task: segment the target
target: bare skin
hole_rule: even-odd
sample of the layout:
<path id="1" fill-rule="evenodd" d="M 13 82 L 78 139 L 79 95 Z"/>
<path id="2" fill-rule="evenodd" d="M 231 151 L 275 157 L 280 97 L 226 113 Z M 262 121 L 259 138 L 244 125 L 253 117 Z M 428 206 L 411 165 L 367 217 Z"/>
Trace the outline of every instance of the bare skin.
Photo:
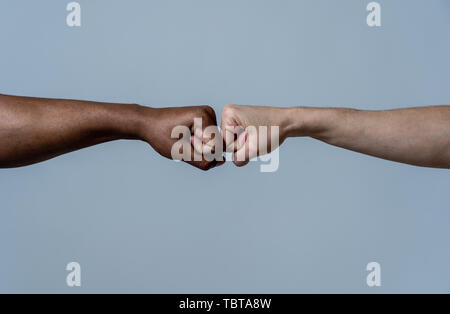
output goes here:
<path id="1" fill-rule="evenodd" d="M 284 108 L 232 105 L 228 105 L 223 109 L 221 126 L 228 151 L 232 150 L 236 154 L 240 150 L 245 152 L 245 160 L 238 161 L 234 158 L 236 166 L 244 166 L 253 158 L 259 155 L 258 147 L 249 136 L 247 132 L 241 133 L 238 138 L 228 131 L 230 127 L 237 126 L 245 130 L 248 126 L 280 126 L 280 145 L 287 137 L 311 137 L 338 147 L 389 160 L 418 166 L 450 169 L 450 106 L 438 106 L 379 111 L 368 111 L 349 109 L 297 107 L 293 108 Z"/>
<path id="2" fill-rule="evenodd" d="M 194 135 L 194 118 L 202 118 L 204 128 L 211 125 L 217 125 L 214 110 L 210 107 L 206 106 L 171 108 L 152 108 L 131 104 L 102 103 L 85 101 L 35 98 L 0 95 L 0 168 L 9 168 L 25 166 L 44 161 L 60 155 L 94 145 L 111 141 L 125 139 L 146 141 L 161 155 L 170 159 L 172 146 L 178 139 L 170 137 L 173 127 L 182 125 L 188 127 Z M 207 170 L 223 163 L 215 161 L 208 161 L 204 159 L 196 161 L 192 157 L 188 163 L 202 170 Z M 206 142 L 203 138 L 201 143 Z"/>
<path id="3" fill-rule="evenodd" d="M 216 126 L 216 118 L 213 108 L 206 106 L 171 108 L 150 108 L 132 104 L 119 104 L 69 100 L 32 98 L 0 95 L 0 168 L 9 168 L 25 166 L 53 158 L 66 153 L 101 143 L 122 139 L 141 140 L 147 142 L 162 156 L 170 158 L 173 145 L 178 139 L 170 137 L 173 127 L 182 125 L 189 128 L 193 139 L 202 134 L 199 130 L 194 130 L 194 118 L 203 118 L 202 130 L 209 126 Z M 236 165 L 241 166 L 260 154 L 258 145 L 253 142 L 254 138 L 248 136 L 248 132 L 243 132 L 237 139 L 228 131 L 228 127 L 239 127 L 246 130 L 251 126 L 280 126 L 279 144 L 289 137 L 308 136 L 336 146 L 377 157 L 418 166 L 441 168 L 450 168 L 450 106 L 423 107 L 382 111 L 365 111 L 349 109 L 296 107 L 286 108 L 228 105 L 223 110 L 221 126 L 227 150 L 240 151 L 246 157 L 241 161 L 234 160 Z M 191 158 L 185 162 L 205 171 L 220 164 L 224 161 L 195 160 L 193 152 L 214 151 L 208 143 L 209 139 L 191 142 L 193 146 Z M 268 151 L 273 148 L 268 142 Z"/>

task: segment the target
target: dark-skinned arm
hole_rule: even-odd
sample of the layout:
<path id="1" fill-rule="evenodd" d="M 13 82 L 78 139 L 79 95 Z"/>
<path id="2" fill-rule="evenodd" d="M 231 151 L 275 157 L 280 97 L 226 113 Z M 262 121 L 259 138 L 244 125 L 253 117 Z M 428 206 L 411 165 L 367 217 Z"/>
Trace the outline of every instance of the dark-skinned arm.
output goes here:
<path id="1" fill-rule="evenodd" d="M 9 168 L 25 166 L 44 161 L 63 154 L 98 144 L 122 139 L 147 141 L 159 154 L 171 159 L 171 147 L 178 140 L 170 137 L 173 127 L 181 125 L 192 128 L 195 117 L 203 118 L 203 126 L 216 125 L 216 117 L 213 109 L 207 106 L 203 106 L 168 108 L 151 108 L 134 104 L 103 103 L 86 101 L 38 98 L 0 95 L 0 168 Z M 214 161 L 210 162 L 204 159 L 197 161 L 192 160 L 187 163 L 203 170 L 209 169 L 221 163 Z"/>

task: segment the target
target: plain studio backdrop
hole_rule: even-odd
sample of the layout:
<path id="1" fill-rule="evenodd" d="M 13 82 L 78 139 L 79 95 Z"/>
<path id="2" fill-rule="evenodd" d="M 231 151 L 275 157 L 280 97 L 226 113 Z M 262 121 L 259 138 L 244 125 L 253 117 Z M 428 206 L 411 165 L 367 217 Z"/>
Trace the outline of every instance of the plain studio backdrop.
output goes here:
<path id="1" fill-rule="evenodd" d="M 347 292 L 450 292 L 450 171 L 421 168 L 381 160 L 336 148 L 311 139 L 290 139 L 281 147 L 279 171 L 261 174 L 258 161 L 239 169 L 230 163 L 206 173 L 189 166 L 163 159 L 144 142 L 122 141 L 100 145 L 25 168 L 0 170 L 0 292 L 167 292 L 212 293 Z M 0 93 L 44 97 L 72 98 L 113 102 L 133 102 L 157 107 L 187 105 L 212 104 L 219 116 L 226 103 L 285 106 L 306 105 L 380 109 L 409 106 L 450 104 L 450 1 L 381 1 L 381 28 L 368 28 L 366 5 L 371 1 L 229 0 L 178 0 L 132 1 L 80 0 L 82 27 L 68 28 L 66 21 L 68 0 L 13 1 L 0 3 Z M 69 288 L 66 284 L 67 263 L 79 262 L 82 269 L 82 287 Z M 366 264 L 377 261 L 381 266 L 382 286 L 371 288 L 366 285 Z"/>

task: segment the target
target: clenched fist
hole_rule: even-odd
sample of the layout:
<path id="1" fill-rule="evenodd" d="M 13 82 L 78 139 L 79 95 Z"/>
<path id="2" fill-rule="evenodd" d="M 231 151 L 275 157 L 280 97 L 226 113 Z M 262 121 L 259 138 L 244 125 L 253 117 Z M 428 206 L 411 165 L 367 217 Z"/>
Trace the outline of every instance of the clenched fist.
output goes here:
<path id="1" fill-rule="evenodd" d="M 159 153 L 166 158 L 182 160 L 202 170 L 208 170 L 224 163 L 222 155 L 222 138 L 219 131 L 214 110 L 208 106 L 193 106 L 191 107 L 159 108 L 145 108 L 143 112 L 144 118 L 139 132 L 141 138 L 147 142 Z"/>
<path id="2" fill-rule="evenodd" d="M 253 158 L 269 153 L 277 148 L 287 138 L 289 121 L 288 116 L 284 110 L 280 108 L 255 106 L 232 105 L 228 105 L 223 109 L 221 123 L 222 134 L 225 144 L 225 151 L 233 153 L 233 162 L 238 166 L 244 166 Z"/>

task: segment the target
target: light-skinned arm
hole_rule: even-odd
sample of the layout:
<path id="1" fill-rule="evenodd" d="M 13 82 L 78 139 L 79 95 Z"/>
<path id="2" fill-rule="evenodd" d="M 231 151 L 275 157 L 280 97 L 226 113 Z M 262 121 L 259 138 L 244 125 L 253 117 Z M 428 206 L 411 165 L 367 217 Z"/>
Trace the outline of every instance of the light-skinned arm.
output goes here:
<path id="1" fill-rule="evenodd" d="M 245 160 L 235 162 L 237 166 L 242 166 L 259 154 L 257 145 L 250 143 L 247 132 L 241 133 L 238 139 L 233 139 L 232 134 L 227 134 L 227 127 L 236 126 L 246 129 L 250 125 L 280 126 L 280 145 L 287 137 L 311 137 L 335 146 L 384 159 L 419 166 L 439 168 L 450 168 L 450 106 L 440 106 L 409 108 L 392 110 L 372 111 L 337 108 L 320 108 L 304 107 L 284 108 L 253 106 L 227 105 L 224 109 L 222 115 L 222 130 L 227 145 L 245 151 Z"/>

